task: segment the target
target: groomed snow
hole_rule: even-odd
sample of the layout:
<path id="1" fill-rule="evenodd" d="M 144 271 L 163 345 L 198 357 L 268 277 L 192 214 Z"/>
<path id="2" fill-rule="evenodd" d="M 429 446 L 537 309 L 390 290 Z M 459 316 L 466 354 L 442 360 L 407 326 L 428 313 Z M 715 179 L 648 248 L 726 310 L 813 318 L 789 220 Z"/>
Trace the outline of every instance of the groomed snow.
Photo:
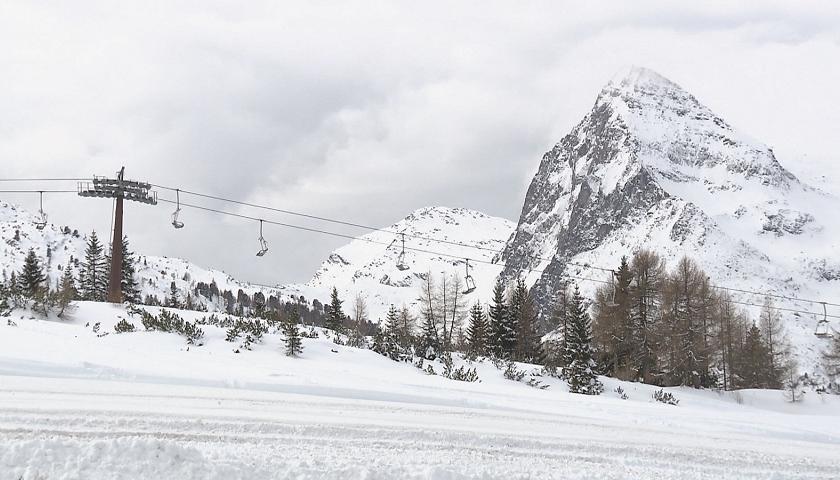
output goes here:
<path id="1" fill-rule="evenodd" d="M 204 346 L 189 346 L 177 335 L 152 332 L 113 334 L 113 326 L 126 312 L 112 305 L 81 302 L 71 321 L 36 320 L 17 312 L 0 324 L 0 478 L 47 479 L 107 478 L 208 479 L 268 478 L 289 479 L 339 478 L 343 479 L 592 478 L 837 478 L 837 460 L 840 456 L 840 399 L 810 393 L 802 404 L 788 405 L 779 391 L 716 392 L 674 388 L 681 405 L 669 406 L 651 401 L 652 387 L 604 379 L 607 391 L 598 398 L 569 394 L 559 380 L 541 377 L 551 388 L 540 390 L 507 380 L 489 361 L 475 364 L 482 383 L 464 383 L 426 374 L 410 365 L 392 362 L 370 351 L 338 346 L 325 338 L 305 339 L 302 358 L 286 358 L 281 352 L 281 337 L 272 333 L 252 350 L 233 354 L 234 344 L 225 342 L 223 329 L 205 326 Z M 631 398 L 621 401 L 612 390 L 620 384 Z M 91 328 L 97 322 L 108 335 L 100 337 Z M 182 312 L 191 321 L 199 314 Z"/>

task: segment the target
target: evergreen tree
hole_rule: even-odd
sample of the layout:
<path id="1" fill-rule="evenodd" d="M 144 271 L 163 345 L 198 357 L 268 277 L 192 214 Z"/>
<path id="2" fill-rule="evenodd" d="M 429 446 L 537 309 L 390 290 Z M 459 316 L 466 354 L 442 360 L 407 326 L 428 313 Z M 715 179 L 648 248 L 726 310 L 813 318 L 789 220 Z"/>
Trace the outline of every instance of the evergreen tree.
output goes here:
<path id="1" fill-rule="evenodd" d="M 282 330 L 285 337 L 286 356 L 297 356 L 301 354 L 303 350 L 302 341 L 298 329 L 298 325 L 300 321 L 300 316 L 296 307 L 294 307 L 288 316 L 287 315 L 282 324 Z"/>
<path id="2" fill-rule="evenodd" d="M 342 308 L 342 300 L 339 299 L 337 290 L 334 286 L 331 293 L 331 300 L 330 304 L 326 309 L 327 316 L 326 317 L 325 327 L 339 333 L 343 331 L 343 325 L 345 317 Z"/>
<path id="3" fill-rule="evenodd" d="M 10 297 L 10 293 L 8 288 L 4 283 L 0 283 L 0 317 L 8 316 L 11 312 Z"/>
<path id="4" fill-rule="evenodd" d="M 123 235 L 122 242 L 122 246 L 123 254 L 121 268 L 121 287 L 123 302 L 135 303 L 140 303 L 141 300 L 139 287 L 135 278 L 136 270 L 136 264 L 135 253 L 129 250 L 129 243 L 127 237 Z M 106 264 L 110 267 L 110 254 L 106 258 Z"/>
<path id="5" fill-rule="evenodd" d="M 57 301 L 59 310 L 58 316 L 61 318 L 73 300 L 77 299 L 78 295 L 72 271 L 72 267 L 69 263 L 64 269 L 64 271 L 58 291 L 58 297 Z"/>
<path id="6" fill-rule="evenodd" d="M 511 316 L 515 316 L 516 337 L 515 346 L 515 353 L 518 360 L 525 362 L 534 362 L 539 360 L 540 354 L 540 342 L 536 312 L 536 309 L 531 295 L 523 279 L 518 278 L 512 296 L 513 299 L 511 304 L 516 306 L 510 309 Z"/>
<path id="7" fill-rule="evenodd" d="M 414 332 L 414 324 L 415 320 L 408 308 L 403 305 L 399 315 L 401 347 L 406 350 L 409 348 L 413 340 Z"/>
<path id="8" fill-rule="evenodd" d="M 738 376 L 740 377 L 739 388 L 768 388 L 769 372 L 772 368 L 770 362 L 770 355 L 762 337 L 762 333 L 757 325 L 753 324 L 751 328 L 747 331 L 744 346 L 739 357 L 739 361 Z"/>
<path id="9" fill-rule="evenodd" d="M 84 262 L 80 274 L 79 286 L 82 299 L 90 301 L 105 301 L 108 289 L 108 269 L 103 247 L 94 230 L 88 239 Z"/>
<path id="10" fill-rule="evenodd" d="M 432 318 L 426 317 L 422 326 L 422 330 L 418 340 L 417 351 L 418 356 L 420 356 L 428 360 L 434 360 L 440 353 L 440 343 L 437 328 Z"/>
<path id="11" fill-rule="evenodd" d="M 487 319 L 483 309 L 479 303 L 475 303 L 470 311 L 470 322 L 467 331 L 467 340 L 469 344 L 469 349 L 472 354 L 484 356 L 488 354 L 487 347 Z"/>
<path id="12" fill-rule="evenodd" d="M 24 261 L 24 265 L 18 280 L 22 294 L 29 299 L 34 299 L 43 293 L 43 291 L 47 288 L 44 284 L 46 279 L 39 261 L 35 253 L 34 249 L 30 248 Z"/>
<path id="13" fill-rule="evenodd" d="M 393 304 L 391 304 L 388 311 L 386 316 L 385 331 L 388 335 L 392 336 L 395 340 L 399 341 L 399 338 L 401 334 L 401 329 L 399 312 Z"/>
<path id="14" fill-rule="evenodd" d="M 576 286 L 569 308 L 569 325 L 564 355 L 567 366 L 564 371 L 570 392 L 591 395 L 600 394 L 603 390 L 603 386 L 597 378 L 595 371 L 596 364 L 594 360 L 592 345 L 591 321 L 589 315 L 585 312 L 579 290 Z"/>
<path id="15" fill-rule="evenodd" d="M 166 302 L 166 306 L 173 308 L 180 308 L 180 304 L 178 291 L 177 286 L 174 280 L 170 284 L 170 292 L 167 298 Z"/>
<path id="16" fill-rule="evenodd" d="M 508 358 L 512 352 L 515 345 L 516 335 L 516 330 L 510 326 L 515 320 L 511 321 L 507 305 L 504 296 L 505 285 L 499 279 L 494 288 L 492 302 L 489 309 L 489 334 L 487 343 L 491 354 L 499 358 Z"/>

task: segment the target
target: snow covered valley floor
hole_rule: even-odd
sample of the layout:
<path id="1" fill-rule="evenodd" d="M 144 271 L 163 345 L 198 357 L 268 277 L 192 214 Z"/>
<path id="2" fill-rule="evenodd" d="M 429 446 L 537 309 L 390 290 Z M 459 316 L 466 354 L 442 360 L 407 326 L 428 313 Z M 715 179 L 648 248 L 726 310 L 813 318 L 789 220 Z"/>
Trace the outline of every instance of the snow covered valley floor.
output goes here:
<path id="1" fill-rule="evenodd" d="M 838 397 L 810 393 L 801 404 L 787 404 L 780 392 L 751 390 L 734 393 L 670 389 L 681 401 L 677 407 L 652 401 L 653 387 L 605 379 L 605 393 L 598 398 L 569 394 L 560 380 L 542 377 L 549 388 L 542 391 L 507 379 L 489 361 L 475 364 L 481 383 L 465 383 L 423 373 L 411 365 L 396 363 L 369 351 L 337 346 L 325 338 L 305 339 L 302 358 L 287 358 L 281 352 L 281 335 L 269 334 L 249 352 L 233 353 L 236 344 L 225 342 L 225 330 L 205 325 L 204 346 L 188 346 L 182 336 L 156 332 L 114 334 L 113 325 L 127 314 L 115 306 L 82 302 L 70 322 L 36 320 L 16 314 L 0 323 L 0 479 L 229 479 L 562 478 L 840 478 L 840 402 Z M 621 400 L 612 390 L 620 384 L 630 398 Z M 182 312 L 189 321 L 203 315 Z M 91 328 L 100 321 L 99 334 Z"/>

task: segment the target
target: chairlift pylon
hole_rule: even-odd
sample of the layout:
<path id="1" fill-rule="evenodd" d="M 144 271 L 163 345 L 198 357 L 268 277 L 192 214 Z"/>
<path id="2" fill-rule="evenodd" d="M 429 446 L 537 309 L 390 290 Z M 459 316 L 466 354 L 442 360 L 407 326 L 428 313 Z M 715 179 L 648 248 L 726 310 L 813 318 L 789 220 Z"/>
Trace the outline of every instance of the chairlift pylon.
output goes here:
<path id="1" fill-rule="evenodd" d="M 470 265 L 468 257 L 465 261 L 465 271 L 466 271 L 464 280 L 465 284 L 465 289 L 462 293 L 465 295 L 469 294 L 476 289 L 476 285 L 474 280 L 470 273 Z"/>
<path id="2" fill-rule="evenodd" d="M 264 220 L 260 219 L 260 237 L 259 235 L 260 250 L 256 254 L 256 256 L 261 257 L 265 255 L 268 251 L 268 246 L 266 241 L 263 235 L 263 221 Z"/>
<path id="3" fill-rule="evenodd" d="M 404 232 L 400 232 L 401 242 L 401 250 L 398 256 L 397 263 L 397 268 L 402 271 L 409 269 L 409 266 L 405 264 L 405 236 Z"/>
<path id="4" fill-rule="evenodd" d="M 829 332 L 829 324 L 827 318 L 827 308 L 825 302 L 819 302 L 822 304 L 824 311 L 824 315 L 822 319 L 818 321 L 816 327 L 815 331 L 815 335 L 819 337 L 830 337 L 831 335 Z"/>
<path id="5" fill-rule="evenodd" d="M 181 210 L 180 208 L 179 189 L 176 189 L 176 209 L 172 215 L 172 224 L 175 229 L 180 229 L 184 227 L 184 223 L 178 219 Z"/>
<path id="6" fill-rule="evenodd" d="M 35 225 L 38 230 L 42 230 L 46 227 L 47 223 L 47 216 L 43 209 L 43 191 L 39 191 L 40 201 L 40 207 L 37 220 L 35 221 Z"/>

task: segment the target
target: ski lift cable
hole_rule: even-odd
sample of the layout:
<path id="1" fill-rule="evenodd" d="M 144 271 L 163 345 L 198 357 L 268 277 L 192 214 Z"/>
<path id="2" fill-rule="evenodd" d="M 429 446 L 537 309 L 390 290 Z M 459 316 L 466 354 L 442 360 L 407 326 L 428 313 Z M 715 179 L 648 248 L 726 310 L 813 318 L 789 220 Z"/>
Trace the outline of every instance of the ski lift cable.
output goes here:
<path id="1" fill-rule="evenodd" d="M 218 196 L 180 189 L 177 189 L 184 193 L 214 200 L 296 216 L 373 231 L 396 234 L 404 234 L 405 236 L 431 242 L 469 248 L 499 254 L 503 251 L 487 247 L 442 239 L 438 239 L 420 235 L 401 232 L 395 232 L 386 228 L 379 228 L 363 224 L 273 207 L 247 202 L 240 201 Z M 840 307 L 840 303 L 834 303 L 788 296 L 784 295 L 710 284 L 711 288 L 762 297 L 769 297 L 778 299 L 817 304 L 824 303 L 829 306 Z M 615 269 L 595 265 L 572 262 L 565 262 L 569 265 L 615 273 Z M 550 259 L 535 255 L 526 255 L 526 257 L 542 261 L 550 261 Z M 155 184 L 151 184 L 155 187 L 170 190 L 175 190 L 177 188 Z M 535 271 L 543 271 L 536 269 L 531 269 Z"/>
<path id="2" fill-rule="evenodd" d="M 338 224 L 387 233 L 399 233 L 386 229 L 314 215 L 229 199 L 222 197 L 155 184 L 150 184 L 155 187 L 173 191 L 177 190 L 190 195 L 256 208 Z M 835 303 L 789 296 L 784 295 L 710 284 L 711 288 L 762 297 L 766 297 L 815 304 L 824 304 L 828 306 L 840 307 L 840 303 Z M 499 253 L 501 251 L 491 248 L 411 234 L 406 234 L 406 236 L 433 242 Z M 56 181 L 68 181 L 87 180 L 88 176 L 83 178 L 0 178 L 0 182 Z M 598 266 L 567 262 L 567 264 L 611 272 L 615 270 Z M 38 190 L 0 190 L 0 193 L 38 193 Z M 44 193 L 77 193 L 77 190 L 43 190 Z M 355 239 L 358 237 L 346 235 L 340 235 L 344 238 Z M 532 259 L 547 260 L 537 256 L 531 256 Z M 418 249 L 411 247 L 406 247 L 407 250 L 419 251 Z M 543 272 L 539 269 L 530 269 L 534 271 Z M 479 261 L 483 263 L 493 263 L 485 261 Z M 801 314 L 805 311 L 796 311 Z M 812 314 L 815 312 L 806 312 Z"/>
<path id="3" fill-rule="evenodd" d="M 326 230 L 263 219 L 242 214 L 191 204 L 181 203 L 182 207 L 193 208 L 213 213 L 256 221 L 263 221 L 264 223 L 299 230 L 347 239 L 363 241 L 368 243 L 388 246 L 387 242 L 380 241 Z M 464 260 L 463 256 L 436 251 L 406 246 L 406 250 L 456 259 Z M 773 306 L 771 308 L 775 310 L 811 315 L 820 315 L 820 312 Z M 609 285 L 611 281 L 571 275 L 567 275 L 568 278 L 576 280 L 587 281 Z M 730 300 L 735 304 L 758 307 L 764 307 L 764 304 L 734 300 Z M 467 259 L 472 262 L 497 265 L 490 261 L 478 259 Z M 826 318 L 840 319 L 840 315 L 825 315 Z M 159 202 L 174 203 L 173 200 L 159 198 Z M 540 269 L 532 269 L 539 273 L 545 271 Z"/>
<path id="4" fill-rule="evenodd" d="M 315 228 L 264 219 L 247 215 L 181 202 L 181 207 L 191 208 L 253 221 L 261 221 L 268 224 L 341 238 L 363 241 L 368 243 L 388 246 L 389 243 L 372 239 Z M 461 260 L 465 260 L 463 256 L 454 254 L 407 246 L 404 249 L 411 251 Z M 609 283 L 603 280 L 579 276 L 567 275 L 570 278 L 601 283 Z M 491 265 L 497 265 L 490 261 L 478 259 L 471 259 L 469 261 Z M 163 198 L 158 198 L 159 202 L 175 204 L 175 201 Z M 542 272 L 543 270 L 535 269 L 534 271 Z"/>
<path id="5" fill-rule="evenodd" d="M 150 185 L 159 188 L 173 191 L 177 190 L 183 193 L 195 196 L 254 208 L 267 210 L 290 215 L 367 230 L 395 234 L 402 234 L 411 238 L 456 246 L 490 252 L 497 254 L 503 253 L 503 250 L 486 247 L 443 239 L 438 239 L 421 235 L 401 232 L 396 232 L 387 228 L 383 228 L 316 215 L 247 202 L 182 189 L 155 184 Z M 573 262 L 566 262 L 566 264 L 606 271 L 613 271 L 613 269 L 609 269 L 597 266 L 577 263 Z M 533 255 L 526 256 L 541 261 L 551 261 L 551 259 Z"/>

